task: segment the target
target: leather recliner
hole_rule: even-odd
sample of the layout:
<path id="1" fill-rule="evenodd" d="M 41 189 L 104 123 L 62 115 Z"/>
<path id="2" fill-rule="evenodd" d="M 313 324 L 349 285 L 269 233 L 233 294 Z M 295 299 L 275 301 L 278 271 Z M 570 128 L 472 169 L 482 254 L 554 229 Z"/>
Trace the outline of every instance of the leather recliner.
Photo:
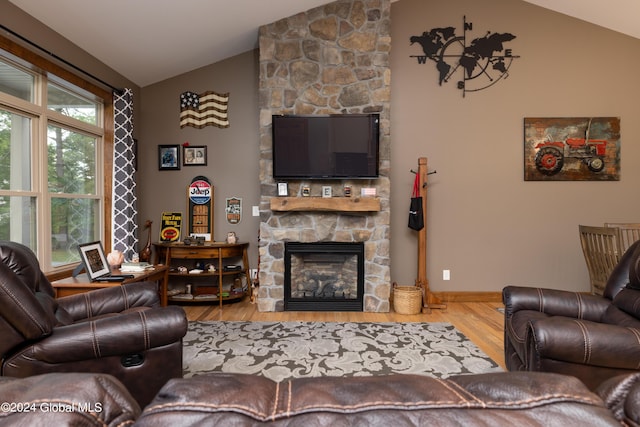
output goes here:
<path id="1" fill-rule="evenodd" d="M 640 371 L 640 241 L 630 246 L 611 273 L 606 284 L 603 296 L 540 288 L 508 286 L 503 289 L 503 301 L 505 305 L 504 346 L 506 367 L 511 371 L 539 371 L 560 373 L 577 377 L 592 390 L 609 378 L 620 375 Z"/>
<path id="2" fill-rule="evenodd" d="M 183 308 L 177 306 L 161 307 L 156 284 L 151 282 L 138 282 L 55 299 L 52 285 L 41 271 L 35 254 L 27 247 L 14 242 L 0 241 L 0 336 L 1 372 L 2 376 L 24 377 L 53 372 L 85 372 L 110 374 L 119 379 L 143 408 L 170 378 L 182 378 L 182 339 L 186 333 L 187 321 Z"/>

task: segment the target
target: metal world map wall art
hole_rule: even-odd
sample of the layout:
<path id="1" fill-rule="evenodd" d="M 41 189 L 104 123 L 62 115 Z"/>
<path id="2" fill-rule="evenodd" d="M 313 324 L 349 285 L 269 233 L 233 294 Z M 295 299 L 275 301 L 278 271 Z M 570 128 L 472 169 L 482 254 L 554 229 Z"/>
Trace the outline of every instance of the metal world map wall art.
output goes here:
<path id="1" fill-rule="evenodd" d="M 520 56 L 513 55 L 512 48 L 505 48 L 505 44 L 517 37 L 510 33 L 499 33 L 487 31 L 484 36 L 473 38 L 469 35 L 473 30 L 473 22 L 466 22 L 466 15 L 463 19 L 463 30 L 462 35 L 457 34 L 455 27 L 434 28 L 424 32 L 420 36 L 410 36 L 410 43 L 421 46 L 423 54 L 409 56 L 416 59 L 418 64 L 423 65 L 435 62 L 437 71 L 439 75 L 439 86 L 454 80 L 464 96 L 469 92 L 476 92 L 489 88 L 499 81 L 507 78 L 513 61 Z"/>

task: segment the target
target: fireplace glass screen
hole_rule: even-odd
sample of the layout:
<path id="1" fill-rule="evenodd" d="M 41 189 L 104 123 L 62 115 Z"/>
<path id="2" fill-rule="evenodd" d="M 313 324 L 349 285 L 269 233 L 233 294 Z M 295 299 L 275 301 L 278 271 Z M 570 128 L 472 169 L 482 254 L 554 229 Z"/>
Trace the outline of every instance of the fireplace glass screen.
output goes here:
<path id="1" fill-rule="evenodd" d="M 332 311 L 362 311 L 362 297 L 364 285 L 363 244 L 359 243 L 285 243 L 285 310 Z"/>

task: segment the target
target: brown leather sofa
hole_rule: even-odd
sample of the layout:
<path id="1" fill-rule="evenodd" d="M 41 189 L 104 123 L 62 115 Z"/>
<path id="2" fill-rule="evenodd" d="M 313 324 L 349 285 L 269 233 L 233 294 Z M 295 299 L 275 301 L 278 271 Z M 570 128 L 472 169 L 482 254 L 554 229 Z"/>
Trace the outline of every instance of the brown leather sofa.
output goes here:
<path id="1" fill-rule="evenodd" d="M 1 376 L 24 377 L 53 372 L 86 372 L 110 374 L 121 380 L 142 406 L 146 405 L 170 378 L 182 377 L 182 338 L 186 334 L 187 322 L 184 310 L 178 306 L 161 307 L 156 284 L 148 282 L 128 284 L 55 299 L 53 288 L 40 269 L 36 256 L 30 249 L 18 243 L 2 241 L 0 245 L 0 350 L 2 357 Z"/>
<path id="2" fill-rule="evenodd" d="M 611 273 L 602 296 L 557 290 L 508 286 L 503 289 L 503 301 L 505 305 L 504 347 L 506 367 L 511 371 L 539 371 L 560 373 L 575 376 L 593 390 L 607 379 L 619 375 L 640 371 L 640 241 L 630 246 Z"/>
<path id="3" fill-rule="evenodd" d="M 30 426 L 56 427 L 69 426 L 103 426 L 123 427 L 133 425 L 141 412 L 140 406 L 120 381 L 109 375 L 84 373 L 51 373 L 24 378 L 0 377 L 0 427 Z"/>
<path id="4" fill-rule="evenodd" d="M 640 426 L 640 374 L 609 379 L 596 393 L 590 391 L 576 378 L 546 373 L 518 372 L 457 376 L 444 380 L 414 375 L 344 378 L 331 377 L 298 379 L 277 383 L 263 377 L 239 374 L 218 374 L 170 380 L 142 412 L 135 401 L 115 378 L 107 375 L 92 376 L 88 374 L 50 374 L 22 379 L 0 378 L 0 400 L 12 403 L 0 406 L 0 426 L 63 426 L 67 425 L 160 427 L 165 426 L 388 426 L 506 426 Z"/>

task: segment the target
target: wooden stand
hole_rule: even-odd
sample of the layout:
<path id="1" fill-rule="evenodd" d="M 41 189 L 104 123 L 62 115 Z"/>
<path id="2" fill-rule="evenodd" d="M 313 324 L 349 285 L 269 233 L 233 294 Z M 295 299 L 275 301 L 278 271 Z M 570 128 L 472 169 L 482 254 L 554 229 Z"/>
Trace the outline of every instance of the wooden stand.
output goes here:
<path id="1" fill-rule="evenodd" d="M 424 227 L 418 233 L 418 276 L 416 280 L 416 286 L 423 287 L 423 313 L 430 313 L 432 308 L 440 309 L 446 308 L 446 304 L 443 304 L 440 299 L 434 296 L 430 291 L 427 276 L 426 262 L 427 258 L 427 177 L 428 173 L 426 156 L 418 158 L 418 170 L 420 194 L 422 198 L 422 205 L 424 217 Z"/>
<path id="2" fill-rule="evenodd" d="M 182 298 L 177 295 L 168 296 L 167 300 L 181 303 L 200 302 L 218 302 L 221 309 L 224 301 L 240 301 L 249 291 L 251 284 L 249 273 L 249 264 L 247 251 L 249 243 L 228 244 L 223 242 L 206 242 L 202 245 L 187 245 L 175 241 L 174 243 L 154 243 L 156 251 L 156 262 L 162 262 L 169 267 L 168 279 L 170 283 L 167 287 L 174 285 L 191 285 L 193 289 L 182 294 L 190 294 L 188 298 Z M 224 291 L 224 278 L 237 278 L 241 276 L 246 276 L 247 292 L 240 288 L 233 291 Z M 205 270 L 192 275 L 188 271 L 194 269 L 197 263 L 211 264 L 215 267 L 215 271 Z M 238 269 L 224 269 L 229 264 L 236 265 L 241 260 L 242 266 Z M 175 268 L 179 265 L 186 266 L 187 271 L 181 271 Z"/>

